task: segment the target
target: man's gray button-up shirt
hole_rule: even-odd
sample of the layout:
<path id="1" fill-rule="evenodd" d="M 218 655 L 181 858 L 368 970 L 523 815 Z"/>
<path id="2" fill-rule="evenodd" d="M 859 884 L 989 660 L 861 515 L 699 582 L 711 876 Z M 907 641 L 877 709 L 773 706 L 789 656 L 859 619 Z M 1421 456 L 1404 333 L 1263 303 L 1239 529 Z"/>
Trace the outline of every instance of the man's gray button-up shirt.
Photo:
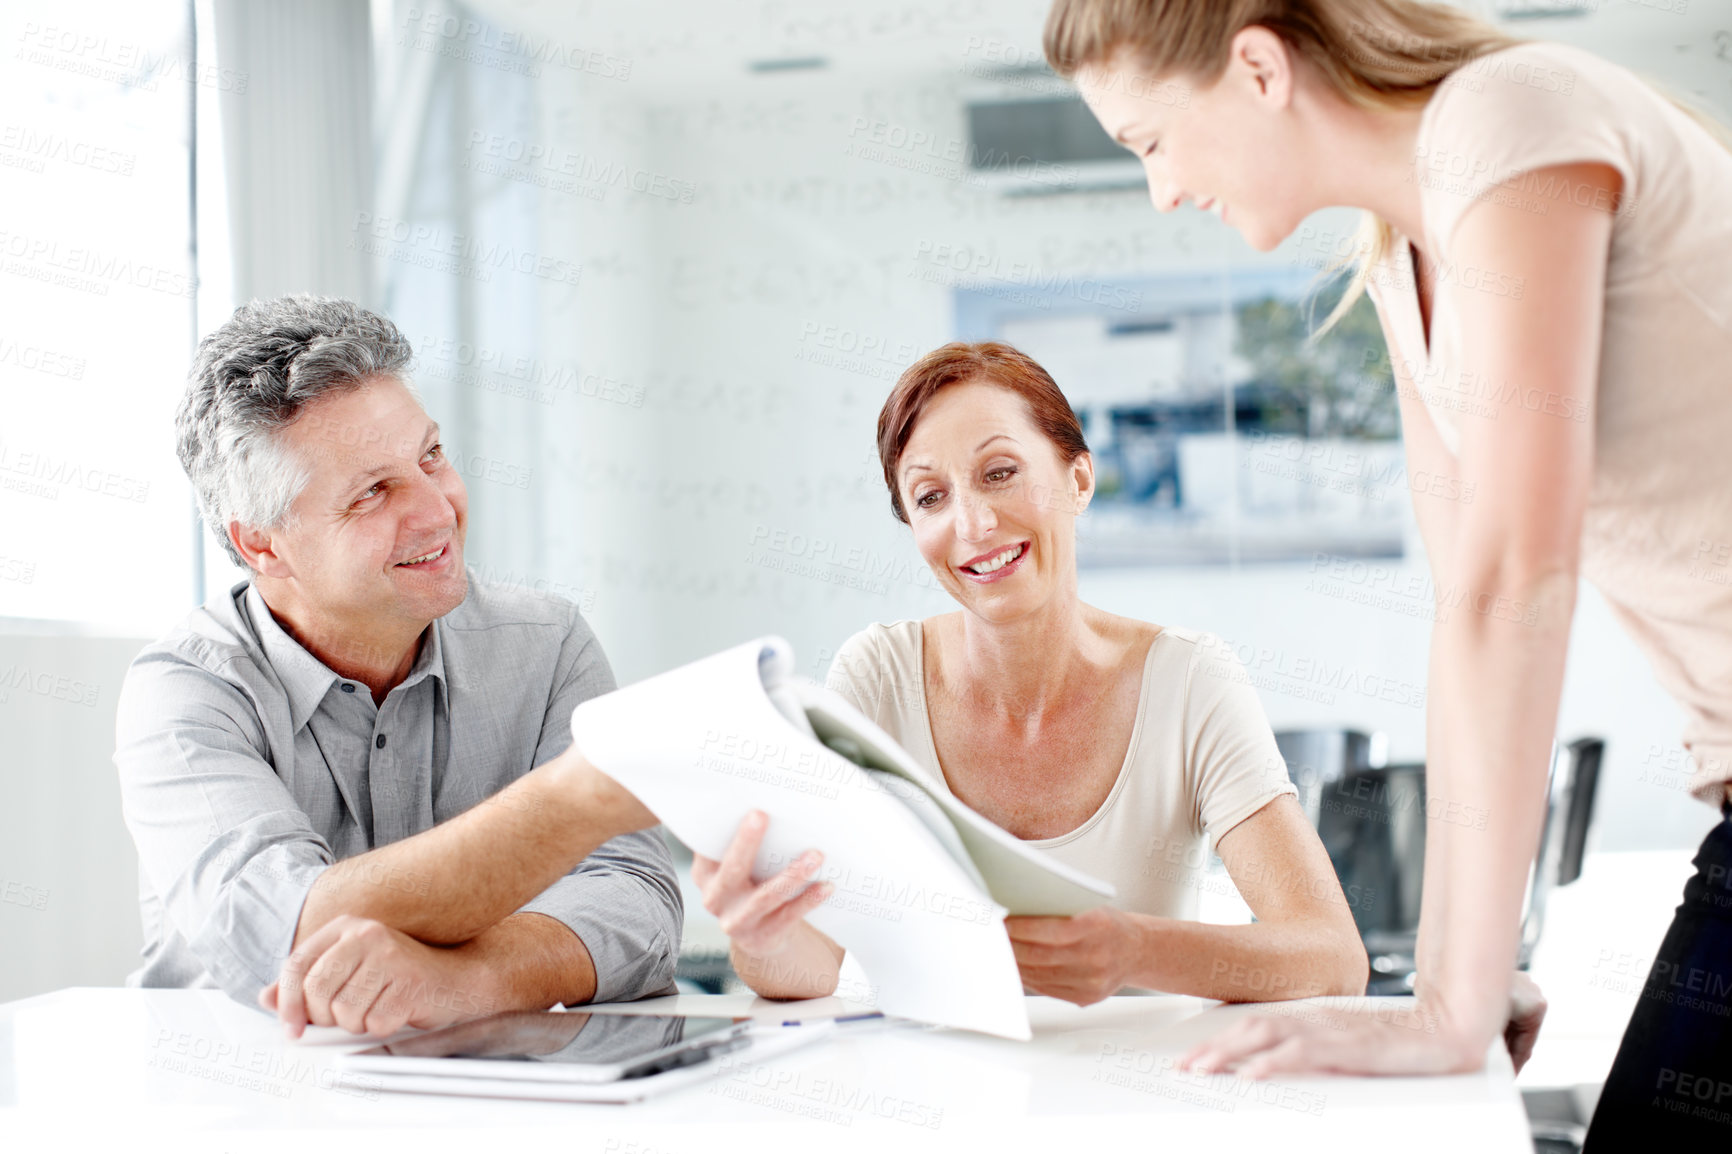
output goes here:
<path id="1" fill-rule="evenodd" d="M 221 988 L 248 1005 L 274 979 L 290 951 L 304 899 L 318 874 L 335 862 L 420 833 L 490 796 L 570 746 L 569 717 L 578 703 L 616 688 L 610 667 L 592 632 L 569 600 L 481 584 L 471 571 L 468 599 L 429 627 L 408 678 L 377 705 L 289 637 L 248 582 L 221 593 L 133 661 L 120 696 L 116 752 L 125 818 L 139 850 L 145 962 L 129 985 Z M 658 828 L 612 839 L 522 909 L 558 918 L 581 938 L 595 962 L 598 1002 L 670 992 L 684 915 L 676 877 Z"/>

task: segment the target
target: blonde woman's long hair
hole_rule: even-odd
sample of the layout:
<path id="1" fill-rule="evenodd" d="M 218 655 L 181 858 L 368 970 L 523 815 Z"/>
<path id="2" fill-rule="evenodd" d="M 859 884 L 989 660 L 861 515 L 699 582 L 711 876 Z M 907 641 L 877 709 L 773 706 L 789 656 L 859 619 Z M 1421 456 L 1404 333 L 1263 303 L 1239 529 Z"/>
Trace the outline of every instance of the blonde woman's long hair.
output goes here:
<path id="1" fill-rule="evenodd" d="M 1445 77 L 1475 58 L 1522 42 L 1486 22 L 1447 5 L 1409 0 L 1055 0 L 1045 27 L 1043 47 L 1049 63 L 1062 77 L 1071 78 L 1084 66 L 1104 65 L 1122 50 L 1153 78 L 1182 77 L 1204 87 L 1217 81 L 1228 65 L 1232 38 L 1239 30 L 1256 24 L 1270 29 L 1321 75 L 1342 98 L 1361 108 L 1399 108 L 1425 104 Z M 1329 271 L 1352 267 L 1349 284 L 1317 335 L 1329 330 L 1361 296 L 1374 267 L 1392 249 L 1394 234 L 1388 223 L 1366 211 L 1349 255 Z M 1715 119 L 1650 79 L 1648 84 L 1703 126 L 1721 144 L 1732 149 L 1732 138 Z"/>
<path id="2" fill-rule="evenodd" d="M 1105 64 L 1122 51 L 1153 78 L 1182 77 L 1204 87 L 1216 82 L 1228 66 L 1232 37 L 1253 24 L 1271 29 L 1343 98 L 1361 108 L 1408 108 L 1426 103 L 1445 78 L 1472 59 L 1520 43 L 1487 22 L 1449 6 L 1406 0 L 1055 0 L 1045 27 L 1043 47 L 1049 63 L 1059 75 L 1071 79 L 1081 68 Z M 1393 228 L 1373 213 L 1365 211 L 1350 255 L 1329 271 L 1351 267 L 1353 276 L 1319 332 L 1330 329 L 1359 299 L 1374 267 L 1393 248 Z"/>

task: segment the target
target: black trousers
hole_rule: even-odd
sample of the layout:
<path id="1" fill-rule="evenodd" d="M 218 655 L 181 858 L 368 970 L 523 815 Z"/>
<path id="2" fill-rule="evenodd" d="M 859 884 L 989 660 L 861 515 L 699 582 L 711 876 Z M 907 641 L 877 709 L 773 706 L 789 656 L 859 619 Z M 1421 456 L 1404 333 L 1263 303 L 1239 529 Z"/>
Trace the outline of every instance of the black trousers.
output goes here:
<path id="1" fill-rule="evenodd" d="M 1732 801 L 1722 808 L 1723 819 L 1706 837 L 1695 859 L 1696 874 L 1685 885 L 1683 900 L 1657 954 L 1639 1002 L 1632 1015 L 1590 1126 L 1585 1148 L 1586 1154 L 1618 1154 L 1625 1151 L 1682 1152 L 1732 1149 Z"/>

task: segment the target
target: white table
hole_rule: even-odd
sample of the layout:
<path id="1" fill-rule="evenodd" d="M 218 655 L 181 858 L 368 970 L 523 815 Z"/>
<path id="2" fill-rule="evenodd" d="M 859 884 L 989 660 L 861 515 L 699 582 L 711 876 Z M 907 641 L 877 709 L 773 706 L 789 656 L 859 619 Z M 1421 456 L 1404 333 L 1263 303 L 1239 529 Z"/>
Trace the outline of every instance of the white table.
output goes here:
<path id="1" fill-rule="evenodd" d="M 358 1043 L 341 1030 L 312 1030 L 302 1043 L 287 1043 L 272 1019 L 212 991 L 150 991 L 82 988 L 0 1005 L 0 1148 L 9 1154 L 51 1150 L 312 1151 L 596 1151 L 608 1154 L 710 1154 L 717 1151 L 1040 1150 L 1043 1154 L 1147 1149 L 1269 1152 L 1381 1150 L 1529 1154 L 1527 1128 L 1507 1058 L 1497 1049 L 1482 1074 L 1428 1079 L 1323 1078 L 1262 1084 L 1178 1074 L 1170 1061 L 1196 1041 L 1249 1009 L 1178 997 L 1121 997 L 1084 1009 L 1044 998 L 1029 999 L 1036 1038 L 1026 1044 L 903 1023 L 874 1023 L 759 1065 L 743 1064 L 720 1079 L 630 1107 L 395 1095 L 337 1080 L 331 1056 Z M 681 1011 L 787 1017 L 791 1007 L 741 996 L 681 997 L 610 1008 L 612 1012 L 678 1007 Z"/>

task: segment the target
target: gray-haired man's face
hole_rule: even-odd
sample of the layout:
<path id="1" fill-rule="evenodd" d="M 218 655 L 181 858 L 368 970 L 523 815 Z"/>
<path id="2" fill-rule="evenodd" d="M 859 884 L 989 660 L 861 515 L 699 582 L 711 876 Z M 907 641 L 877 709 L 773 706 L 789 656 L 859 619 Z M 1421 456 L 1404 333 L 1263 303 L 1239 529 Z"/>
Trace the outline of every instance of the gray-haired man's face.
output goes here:
<path id="1" fill-rule="evenodd" d="M 308 406 L 282 433 L 291 452 L 310 469 L 311 479 L 294 503 L 289 524 L 271 534 L 278 559 L 292 573 L 298 600 L 334 626 L 349 626 L 362 636 L 371 633 L 385 617 L 422 625 L 460 605 L 467 592 L 463 555 L 467 508 L 467 492 L 458 471 L 447 462 L 436 425 L 401 381 L 380 377 L 355 390 L 325 397 Z"/>

